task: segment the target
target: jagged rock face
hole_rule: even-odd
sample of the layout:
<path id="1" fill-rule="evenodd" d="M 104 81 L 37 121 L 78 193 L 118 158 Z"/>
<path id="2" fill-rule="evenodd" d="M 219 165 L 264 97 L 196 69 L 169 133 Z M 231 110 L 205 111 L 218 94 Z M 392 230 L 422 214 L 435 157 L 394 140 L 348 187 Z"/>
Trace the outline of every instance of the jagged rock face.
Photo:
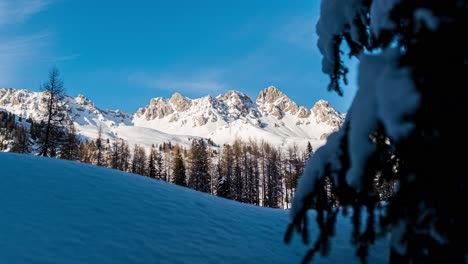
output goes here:
<path id="1" fill-rule="evenodd" d="M 209 95 L 198 99 L 189 99 L 177 93 L 176 93 L 169 99 L 158 98 L 152 99 L 150 103 L 147 107 L 139 109 L 135 115 L 137 119 L 143 116 L 149 121 L 156 119 L 166 118 L 172 123 L 182 120 L 192 120 L 192 127 L 207 125 L 208 121 L 212 123 L 219 122 L 228 122 L 240 119 L 245 119 L 249 117 L 254 118 L 260 117 L 261 115 L 257 107 L 247 95 L 236 91 L 228 91 L 226 94 L 217 96 L 215 99 Z"/>
<path id="2" fill-rule="evenodd" d="M 323 100 L 319 100 L 312 108 L 312 111 L 314 114 L 316 118 L 316 122 L 318 123 L 322 122 L 327 124 L 332 127 L 334 127 L 337 129 L 341 126 L 344 120 L 344 117 L 340 114 L 333 108 L 329 102 Z"/>
<path id="3" fill-rule="evenodd" d="M 258 112 L 255 107 L 251 99 L 246 95 L 242 93 L 235 91 L 231 90 L 222 96 L 218 96 L 216 99 L 218 100 L 219 104 L 229 112 L 231 117 L 245 117 L 251 115 L 255 117 L 258 116 Z"/>
<path id="4" fill-rule="evenodd" d="M 0 105 L 11 105 L 16 106 L 28 102 L 26 101 L 30 98 L 29 91 L 25 90 L 18 90 L 2 88 L 1 90 L 0 88 Z"/>
<path id="5" fill-rule="evenodd" d="M 171 98 L 169 102 L 170 102 L 175 109 L 176 111 L 181 112 L 188 110 L 191 106 L 191 102 L 185 97 L 178 93 L 175 93 Z"/>
<path id="6" fill-rule="evenodd" d="M 310 111 L 304 107 L 300 107 L 283 93 L 275 87 L 271 86 L 266 89 L 260 92 L 256 101 L 262 111 L 270 114 L 280 119 L 284 116 L 284 113 L 288 113 L 292 115 L 298 114 L 298 118 L 308 118 L 310 115 Z"/>
<path id="7" fill-rule="evenodd" d="M 200 116 L 194 120 L 196 121 L 195 125 L 202 126 L 206 124 L 207 122 L 207 118 L 204 117 L 204 116 Z"/>
<path id="8" fill-rule="evenodd" d="M 152 120 L 157 118 L 160 119 L 168 115 L 173 113 L 174 111 L 170 105 L 166 102 L 166 99 L 160 98 L 155 98 L 151 99 L 150 104 L 144 111 L 145 118 L 148 120 Z"/>
<path id="9" fill-rule="evenodd" d="M 7 109 L 7 110 L 14 109 L 14 111 L 10 111 L 19 116 L 27 118 L 42 119 L 45 115 L 45 105 L 42 104 L 44 93 L 36 93 L 26 90 L 19 90 L 2 88 L 0 91 L 0 107 Z"/>
<path id="10" fill-rule="evenodd" d="M 160 97 L 151 99 L 150 103 L 147 107 L 139 109 L 135 115 L 138 117 L 145 116 L 146 120 L 162 119 L 177 112 L 183 112 L 188 110 L 192 105 L 191 100 L 185 97 L 178 93 L 174 93 L 169 100 Z M 178 120 L 178 116 L 174 114 L 171 118 L 171 122 L 174 122 Z"/>
<path id="11" fill-rule="evenodd" d="M 81 95 L 79 95 L 75 98 L 75 102 L 80 105 L 87 106 L 85 105 L 90 105 L 91 107 L 95 107 L 95 104 L 89 99 L 83 95 L 79 94 Z"/>
<path id="12" fill-rule="evenodd" d="M 304 107 L 298 105 L 276 88 L 271 86 L 261 91 L 255 103 L 246 95 L 237 91 L 232 90 L 225 93 L 214 98 L 209 95 L 198 99 L 190 99 L 178 93 L 173 94 L 170 99 L 158 98 L 154 98 L 146 108 L 139 109 L 135 116 L 134 122 L 140 125 L 152 127 L 151 123 L 145 123 L 145 120 L 150 122 L 157 119 L 164 119 L 165 121 L 158 121 L 158 128 L 165 122 L 170 123 L 171 129 L 178 127 L 201 127 L 215 123 L 214 127 L 224 127 L 229 126 L 232 122 L 241 121 L 245 124 L 250 124 L 260 128 L 268 127 L 268 122 L 265 118 L 269 116 L 273 117 L 278 120 L 282 119 L 287 115 L 291 116 L 288 119 L 290 124 L 293 122 L 295 126 L 311 126 L 311 123 L 316 124 L 325 124 L 335 130 L 342 124 L 344 117 L 334 109 L 328 102 L 320 101 L 310 110 Z M 322 135 L 322 139 L 326 138 L 326 135 Z M 144 116 L 144 120 L 139 119 Z M 318 134 L 317 139 L 322 134 Z M 284 127 L 284 125 L 276 127 Z"/>
<path id="13" fill-rule="evenodd" d="M 301 118 L 309 118 L 311 114 L 311 111 L 306 108 L 301 106 L 300 108 L 299 106 L 298 117 Z"/>

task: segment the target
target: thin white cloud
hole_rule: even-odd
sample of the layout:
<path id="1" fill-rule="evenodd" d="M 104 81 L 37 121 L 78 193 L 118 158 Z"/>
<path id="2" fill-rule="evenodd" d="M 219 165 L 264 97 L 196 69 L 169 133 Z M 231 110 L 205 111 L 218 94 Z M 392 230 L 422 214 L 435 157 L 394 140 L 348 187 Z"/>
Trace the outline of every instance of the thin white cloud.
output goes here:
<path id="1" fill-rule="evenodd" d="M 0 85 L 10 86 L 19 83 L 20 78 L 24 78 L 23 73 L 25 69 L 34 65 L 42 65 L 48 68 L 48 64 L 55 63 L 77 59 L 81 55 L 77 54 L 68 55 L 66 54 L 58 54 L 53 50 L 54 34 L 48 31 L 37 32 L 26 35 L 19 35 L 14 32 L 3 31 L 13 25 L 17 25 L 21 27 L 34 15 L 46 9 L 52 4 L 59 0 L 0 0 L 0 32 L 3 36 L 0 41 Z"/>
<path id="2" fill-rule="evenodd" d="M 226 83 L 219 81 L 223 75 L 220 71 L 212 70 L 207 70 L 203 71 L 200 71 L 195 74 L 188 75 L 167 73 L 163 74 L 152 74 L 145 72 L 130 74 L 129 81 L 138 83 L 147 87 L 155 89 L 182 93 L 186 92 L 195 94 L 206 93 L 210 94 L 224 90 L 226 87 Z"/>
<path id="3" fill-rule="evenodd" d="M 51 4 L 52 4 L 52 0 L 0 0 L 0 27 L 12 24 L 23 23 L 27 21 L 31 16 L 44 10 Z"/>
<path id="4" fill-rule="evenodd" d="M 318 17 L 316 18 L 310 16 L 306 17 L 301 17 L 293 19 L 287 22 L 280 26 L 278 30 L 273 33 L 274 38 L 308 50 L 316 50 L 317 37 L 315 27 Z"/>
<path id="5" fill-rule="evenodd" d="M 43 32 L 26 36 L 12 36 L 5 40 L 0 41 L 0 85 L 8 85 L 12 82 L 14 82 L 16 77 L 20 76 L 19 71 L 24 65 L 29 65 L 45 57 L 46 49 L 49 43 L 50 34 Z"/>
<path id="6" fill-rule="evenodd" d="M 0 41 L 0 59 L 3 61 L 9 61 L 13 59 L 17 60 L 21 60 L 26 58 L 36 53 L 38 49 L 47 45 L 50 34 L 46 32 L 36 33 L 36 34 L 21 36 L 14 36 L 4 40 Z"/>

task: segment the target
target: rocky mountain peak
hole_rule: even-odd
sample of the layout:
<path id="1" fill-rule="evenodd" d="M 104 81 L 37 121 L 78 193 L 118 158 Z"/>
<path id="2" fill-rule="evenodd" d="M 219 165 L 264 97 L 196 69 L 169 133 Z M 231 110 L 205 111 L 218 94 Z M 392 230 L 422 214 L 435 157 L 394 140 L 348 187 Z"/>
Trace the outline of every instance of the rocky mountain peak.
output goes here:
<path id="1" fill-rule="evenodd" d="M 95 105 L 90 99 L 85 96 L 81 94 L 80 94 L 75 98 L 75 102 L 80 105 L 90 105 L 91 107 L 95 107 Z"/>
<path id="2" fill-rule="evenodd" d="M 20 105 L 26 102 L 33 94 L 33 92 L 26 90 L 22 89 L 18 90 L 11 88 L 4 88 L 0 89 L 0 105 L 10 105 L 10 104 L 14 106 Z"/>
<path id="3" fill-rule="evenodd" d="M 229 113 L 233 116 L 248 116 L 246 115 L 259 116 L 250 97 L 243 93 L 233 90 L 231 90 L 226 93 L 217 97 L 219 101 L 226 105 Z"/>
<path id="4" fill-rule="evenodd" d="M 260 110 L 267 113 L 267 114 L 271 114 L 279 119 L 283 117 L 286 112 L 294 115 L 298 114 L 298 117 L 302 118 L 306 118 L 310 116 L 310 111 L 307 109 L 298 105 L 294 102 L 282 92 L 274 86 L 270 86 L 259 93 L 259 95 L 256 102 L 259 106 Z"/>
<path id="5" fill-rule="evenodd" d="M 269 103 L 273 104 L 279 99 L 285 97 L 288 99 L 287 96 L 274 86 L 271 86 L 261 91 L 260 92 L 256 100 L 257 104 L 262 104 Z"/>
<path id="6" fill-rule="evenodd" d="M 183 96 L 179 93 L 174 93 L 170 99 L 169 101 L 174 107 L 176 111 L 181 112 L 188 110 L 191 106 L 191 101 L 187 98 Z"/>
<path id="7" fill-rule="evenodd" d="M 232 100 L 247 100 L 251 102 L 251 100 L 248 96 L 243 93 L 234 90 L 230 90 L 223 95 L 218 98 L 220 98 L 225 101 Z"/>
<path id="8" fill-rule="evenodd" d="M 315 116 L 316 116 L 317 122 L 322 122 L 336 128 L 339 128 L 343 122 L 344 121 L 344 117 L 339 112 L 335 110 L 331 104 L 327 101 L 323 100 L 319 100 L 311 109 Z"/>

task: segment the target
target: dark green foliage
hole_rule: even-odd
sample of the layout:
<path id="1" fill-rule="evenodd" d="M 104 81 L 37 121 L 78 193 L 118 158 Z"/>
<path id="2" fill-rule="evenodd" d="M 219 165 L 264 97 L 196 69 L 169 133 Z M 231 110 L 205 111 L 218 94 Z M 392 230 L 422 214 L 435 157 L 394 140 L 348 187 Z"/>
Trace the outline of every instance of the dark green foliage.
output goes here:
<path id="1" fill-rule="evenodd" d="M 310 142 L 311 141 L 308 141 L 305 156 L 306 154 L 306 160 L 310 159 L 310 158 L 313 154 L 313 148 Z"/>
<path id="2" fill-rule="evenodd" d="M 175 184 L 182 186 L 187 186 L 186 177 L 186 172 L 184 162 L 179 148 L 177 146 L 175 153 L 173 168 L 173 180 Z"/>
<path id="3" fill-rule="evenodd" d="M 150 153 L 148 159 L 148 176 L 152 178 L 156 178 L 156 171 L 155 162 L 156 152 L 154 144 L 151 146 Z"/>
<path id="4" fill-rule="evenodd" d="M 192 140 L 192 147 L 190 151 L 190 164 L 188 176 L 189 176 L 188 183 L 189 187 L 199 191 L 206 192 L 210 192 L 210 180 L 211 178 L 209 174 L 209 155 L 204 140 L 200 139 L 201 140 Z"/>
<path id="5" fill-rule="evenodd" d="M 104 147 L 102 135 L 102 126 L 100 125 L 98 129 L 98 137 L 95 142 L 96 148 L 96 163 L 98 166 L 102 166 L 104 162 L 104 157 L 103 153 L 104 151 Z"/>
<path id="6" fill-rule="evenodd" d="M 80 151 L 79 153 L 80 144 L 79 140 L 77 136 L 76 130 L 73 124 L 71 124 L 68 128 L 64 143 L 62 145 L 60 151 L 60 157 L 61 159 L 72 160 L 79 160 L 80 158 Z"/>
<path id="7" fill-rule="evenodd" d="M 232 169 L 233 163 L 233 157 L 232 148 L 229 144 L 225 144 L 224 146 L 222 158 L 218 164 L 219 176 L 217 190 L 217 194 L 218 196 L 230 199 L 232 198 L 231 189 L 233 189 L 232 187 L 233 167 Z"/>
<path id="8" fill-rule="evenodd" d="M 24 126 L 20 125 L 21 126 L 17 126 L 13 133 L 13 144 L 11 150 L 12 152 L 21 153 L 30 153 L 31 151 L 31 143 L 29 139 L 29 134 L 28 136 L 27 130 Z"/>

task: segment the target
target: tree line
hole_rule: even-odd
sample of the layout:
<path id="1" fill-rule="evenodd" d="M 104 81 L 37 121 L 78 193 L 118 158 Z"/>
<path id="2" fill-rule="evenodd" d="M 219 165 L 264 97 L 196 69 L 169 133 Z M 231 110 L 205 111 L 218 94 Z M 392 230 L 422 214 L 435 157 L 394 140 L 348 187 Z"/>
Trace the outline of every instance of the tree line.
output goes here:
<path id="1" fill-rule="evenodd" d="M 238 141 L 218 147 L 210 139 L 191 139 L 191 147 L 186 147 L 168 142 L 157 145 L 153 144 L 149 149 L 139 145 L 131 146 L 126 140 L 118 138 L 113 140 L 104 137 L 100 127 L 97 139 L 89 140 L 80 140 L 76 129 L 72 123 L 65 126 L 49 128 L 49 131 L 54 131 L 53 141 L 46 144 L 47 136 L 47 123 L 43 121 L 38 123 L 30 119 L 25 120 L 8 112 L 0 112 L 0 151 L 7 151 L 43 155 L 45 147 L 48 157 L 70 160 L 106 167 L 141 175 L 175 184 L 229 199 L 261 206 L 280 208 L 287 208 L 295 191 L 298 178 L 303 172 L 305 163 L 314 152 L 309 141 L 305 149 L 294 146 L 283 149 L 278 148 L 265 141 Z"/>

